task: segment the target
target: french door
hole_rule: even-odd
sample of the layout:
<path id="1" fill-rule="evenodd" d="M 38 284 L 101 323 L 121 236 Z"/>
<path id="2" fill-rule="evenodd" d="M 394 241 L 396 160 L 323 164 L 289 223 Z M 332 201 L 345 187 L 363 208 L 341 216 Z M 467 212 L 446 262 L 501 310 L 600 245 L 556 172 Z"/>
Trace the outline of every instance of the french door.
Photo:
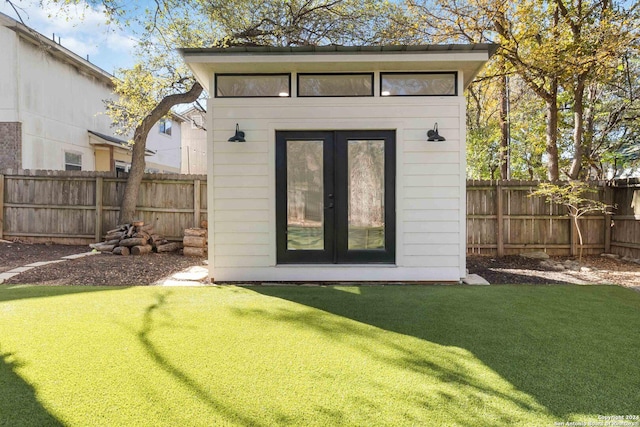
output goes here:
<path id="1" fill-rule="evenodd" d="M 279 131 L 276 135 L 276 194 L 277 262 L 281 264 L 290 263 L 395 263 L 395 131 Z"/>

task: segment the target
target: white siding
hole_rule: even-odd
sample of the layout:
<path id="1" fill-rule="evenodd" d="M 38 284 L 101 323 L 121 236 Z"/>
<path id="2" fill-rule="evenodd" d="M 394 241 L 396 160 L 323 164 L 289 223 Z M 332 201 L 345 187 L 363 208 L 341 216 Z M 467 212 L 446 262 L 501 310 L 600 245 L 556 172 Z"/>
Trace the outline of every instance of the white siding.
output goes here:
<path id="1" fill-rule="evenodd" d="M 113 134 L 109 118 L 103 114 L 104 110 L 103 100 L 110 98 L 112 90 L 110 86 L 68 64 L 62 62 L 28 42 L 18 38 L 17 66 L 19 70 L 17 77 L 18 105 L 17 112 L 23 128 L 22 167 L 26 169 L 64 169 L 64 152 L 68 151 L 82 154 L 83 170 L 93 170 L 95 162 L 93 148 L 88 145 L 88 129 L 106 134 Z M 12 67 L 17 64 L 5 64 Z"/>
<path id="2" fill-rule="evenodd" d="M 155 152 L 155 154 L 146 157 L 146 165 L 147 169 L 163 173 L 181 173 L 181 161 L 182 157 L 181 152 L 181 124 L 178 120 L 172 119 L 167 119 L 171 121 L 171 136 L 160 132 L 160 122 L 156 123 L 149 132 L 146 143 L 146 148 Z"/>
<path id="3" fill-rule="evenodd" d="M 208 149 L 212 166 L 209 170 L 210 193 L 213 201 L 209 210 L 210 238 L 210 264 L 214 280 L 221 281 L 317 280 L 395 280 L 458 281 L 464 274 L 464 251 L 460 248 L 464 238 L 464 176 L 463 151 L 464 97 L 298 98 L 236 99 L 210 99 L 208 123 L 214 123 L 210 128 Z M 275 132 L 281 130 L 369 130 L 396 130 L 396 221 L 397 247 L 396 266 L 360 265 L 336 265 L 318 266 L 276 265 L 275 208 Z M 442 142 L 427 142 L 426 132 L 438 122 L 439 133 L 447 138 Z M 246 143 L 231 143 L 226 140 L 234 134 L 236 122 L 245 133 Z"/>

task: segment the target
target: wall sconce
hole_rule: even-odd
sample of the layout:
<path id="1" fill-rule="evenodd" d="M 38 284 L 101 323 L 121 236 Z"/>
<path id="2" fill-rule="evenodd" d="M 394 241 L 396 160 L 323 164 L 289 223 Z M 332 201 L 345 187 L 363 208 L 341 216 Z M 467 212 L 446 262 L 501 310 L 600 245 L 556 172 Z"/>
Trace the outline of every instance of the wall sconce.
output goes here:
<path id="1" fill-rule="evenodd" d="M 235 135 L 228 139 L 229 142 L 246 142 L 245 137 L 245 132 L 239 130 L 239 126 L 237 123 L 236 126 Z"/>
<path id="2" fill-rule="evenodd" d="M 433 129 L 428 131 L 427 134 L 428 138 L 427 141 L 445 141 L 446 139 L 438 133 L 438 126 L 437 122 L 436 122 Z"/>

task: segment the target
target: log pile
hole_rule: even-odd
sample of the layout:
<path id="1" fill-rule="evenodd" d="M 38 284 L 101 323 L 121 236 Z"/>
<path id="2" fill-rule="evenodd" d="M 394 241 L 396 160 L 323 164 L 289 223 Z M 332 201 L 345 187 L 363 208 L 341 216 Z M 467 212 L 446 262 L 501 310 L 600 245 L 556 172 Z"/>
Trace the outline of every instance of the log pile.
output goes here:
<path id="1" fill-rule="evenodd" d="M 154 229 L 153 225 L 145 225 L 143 221 L 135 221 L 134 223 L 121 225 L 114 229 L 107 231 L 104 242 L 88 245 L 92 248 L 101 252 L 107 252 L 119 255 L 142 255 L 154 252 L 172 252 L 178 250 L 180 247 L 179 243 L 173 242 L 168 242 L 163 236 L 156 233 Z"/>
<path id="2" fill-rule="evenodd" d="M 207 228 L 191 228 L 184 230 L 183 247 L 183 254 L 186 256 L 195 256 L 204 257 L 206 253 L 207 249 Z"/>

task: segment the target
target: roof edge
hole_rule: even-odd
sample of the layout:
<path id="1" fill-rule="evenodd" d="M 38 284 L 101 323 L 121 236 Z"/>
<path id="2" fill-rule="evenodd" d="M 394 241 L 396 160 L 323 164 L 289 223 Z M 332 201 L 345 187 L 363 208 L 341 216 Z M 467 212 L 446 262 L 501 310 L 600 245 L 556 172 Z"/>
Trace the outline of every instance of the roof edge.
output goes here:
<path id="1" fill-rule="evenodd" d="M 45 45 L 53 56 L 69 64 L 78 68 L 108 84 L 113 85 L 113 75 L 87 60 L 60 44 L 59 44 L 31 28 L 14 19 L 7 15 L 0 12 L 0 25 L 15 32 L 19 36 L 31 43 L 38 45 Z"/>
<path id="2" fill-rule="evenodd" d="M 442 44 L 420 45 L 392 45 L 370 46 L 339 46 L 335 45 L 325 46 L 307 46 L 285 47 L 261 46 L 257 47 L 201 48 L 180 48 L 176 49 L 184 56 L 215 55 L 303 55 L 330 54 L 401 54 L 440 53 L 453 52 L 457 53 L 486 51 L 490 57 L 494 55 L 500 45 L 489 43 L 478 43 L 474 44 Z"/>

